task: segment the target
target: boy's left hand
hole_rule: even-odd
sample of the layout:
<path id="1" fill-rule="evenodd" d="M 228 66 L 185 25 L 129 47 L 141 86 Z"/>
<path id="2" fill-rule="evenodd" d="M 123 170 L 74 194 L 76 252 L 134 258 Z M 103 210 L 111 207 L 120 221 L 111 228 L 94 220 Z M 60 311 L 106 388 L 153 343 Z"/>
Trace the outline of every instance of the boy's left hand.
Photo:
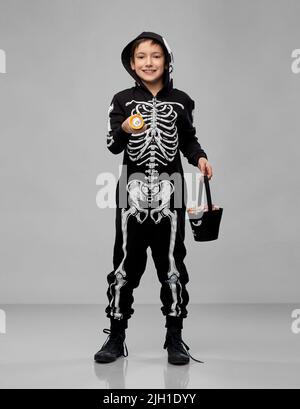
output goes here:
<path id="1" fill-rule="evenodd" d="M 207 159 L 203 157 L 200 157 L 198 161 L 198 167 L 202 174 L 207 176 L 209 181 L 211 179 L 213 174 L 212 173 L 212 168 Z"/>

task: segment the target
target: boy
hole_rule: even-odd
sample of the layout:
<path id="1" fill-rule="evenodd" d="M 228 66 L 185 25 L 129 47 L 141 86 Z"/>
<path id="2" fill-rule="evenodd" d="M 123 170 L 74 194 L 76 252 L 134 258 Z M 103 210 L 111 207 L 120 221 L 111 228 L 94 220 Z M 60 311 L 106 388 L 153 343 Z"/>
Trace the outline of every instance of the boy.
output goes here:
<path id="1" fill-rule="evenodd" d="M 167 332 L 164 347 L 168 352 L 168 362 L 172 364 L 187 364 L 191 356 L 188 352 L 189 347 L 182 341 L 183 318 L 187 317 L 187 306 L 189 297 L 186 287 L 189 277 L 183 260 L 186 254 L 184 242 L 186 205 L 184 200 L 186 189 L 180 155 L 180 150 L 191 165 L 197 166 L 210 180 L 213 171 L 207 160 L 207 156 L 196 138 L 193 123 L 194 101 L 184 92 L 173 87 L 173 54 L 165 39 L 158 34 L 151 32 L 143 32 L 123 49 L 121 59 L 125 68 L 135 80 L 135 86 L 121 91 L 114 95 L 109 108 L 107 147 L 114 155 L 124 151 L 123 170 L 116 189 L 116 234 L 113 258 L 114 270 L 107 275 L 108 286 L 107 295 L 109 303 L 105 310 L 110 322 L 110 329 L 102 330 L 110 336 L 94 357 L 95 361 L 101 363 L 111 362 L 122 356 L 128 355 L 125 339 L 125 331 L 129 319 L 133 313 L 133 289 L 137 287 L 146 267 L 147 249 L 150 246 L 161 287 L 160 297 L 163 305 L 161 310 L 166 319 Z M 144 121 L 143 127 L 137 130 L 130 126 L 129 117 L 135 114 L 140 114 Z M 170 175 L 180 176 L 172 180 Z"/>

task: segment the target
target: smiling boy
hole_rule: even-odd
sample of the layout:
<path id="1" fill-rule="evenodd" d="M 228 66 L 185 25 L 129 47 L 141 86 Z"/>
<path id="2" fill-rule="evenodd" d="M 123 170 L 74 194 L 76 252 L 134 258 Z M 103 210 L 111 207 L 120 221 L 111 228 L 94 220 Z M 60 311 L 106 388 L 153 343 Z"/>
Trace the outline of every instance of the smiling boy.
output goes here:
<path id="1" fill-rule="evenodd" d="M 125 342 L 125 330 L 128 326 L 128 321 L 134 312 L 133 306 L 133 291 L 139 284 L 146 267 L 147 249 L 150 246 L 158 278 L 161 284 L 160 298 L 162 303 L 161 311 L 166 318 L 165 326 L 167 330 L 164 347 L 168 352 L 168 362 L 172 364 L 187 364 L 191 356 L 188 351 L 189 347 L 182 340 L 183 319 L 187 317 L 187 307 L 189 296 L 186 288 L 189 278 L 184 261 L 186 250 L 184 243 L 186 204 L 184 200 L 186 188 L 181 161 L 180 152 L 185 156 L 190 164 L 199 168 L 203 174 L 212 177 L 212 168 L 197 138 L 193 120 L 194 101 L 184 92 L 173 87 L 173 54 L 166 40 L 158 34 L 151 32 L 143 32 L 123 49 L 121 57 L 124 67 L 135 80 L 135 86 L 121 91 L 114 95 L 109 108 L 107 147 L 114 155 L 124 151 L 123 162 L 126 172 L 122 172 L 117 186 L 116 197 L 116 232 L 113 257 L 114 270 L 107 275 L 108 286 L 107 295 L 109 302 L 105 310 L 110 322 L 110 329 L 102 330 L 110 336 L 94 357 L 95 361 L 101 363 L 112 362 L 122 355 L 127 356 L 128 352 Z M 138 130 L 130 128 L 129 117 L 137 113 L 143 117 L 144 127 Z M 127 206 L 120 207 L 119 197 L 121 193 L 126 195 Z M 180 175 L 178 180 L 174 181 L 166 175 Z M 182 199 L 179 207 L 175 205 L 178 198 Z"/>

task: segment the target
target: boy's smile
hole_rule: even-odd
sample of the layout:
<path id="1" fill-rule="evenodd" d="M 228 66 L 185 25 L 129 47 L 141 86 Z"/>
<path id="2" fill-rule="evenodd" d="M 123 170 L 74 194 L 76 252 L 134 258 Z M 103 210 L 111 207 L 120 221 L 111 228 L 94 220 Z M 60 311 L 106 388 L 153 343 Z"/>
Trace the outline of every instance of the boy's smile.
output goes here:
<path id="1" fill-rule="evenodd" d="M 131 67 L 146 85 L 150 86 L 163 86 L 163 74 L 166 67 L 165 64 L 165 57 L 164 52 L 161 46 L 157 44 L 151 44 L 151 40 L 145 40 L 135 49 L 134 56 L 134 61 L 130 60 Z"/>

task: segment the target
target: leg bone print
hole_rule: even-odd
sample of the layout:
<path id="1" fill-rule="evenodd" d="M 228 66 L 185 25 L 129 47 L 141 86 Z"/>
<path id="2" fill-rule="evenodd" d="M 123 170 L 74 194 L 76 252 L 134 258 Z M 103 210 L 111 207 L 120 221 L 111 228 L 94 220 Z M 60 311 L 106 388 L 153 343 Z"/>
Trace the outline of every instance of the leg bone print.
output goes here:
<path id="1" fill-rule="evenodd" d="M 115 298 L 111 292 L 111 305 L 115 302 L 115 308 L 111 310 L 111 315 L 118 319 L 122 318 L 119 305 L 120 293 L 121 288 L 126 284 L 126 273 L 124 269 L 124 264 L 127 254 L 126 250 L 128 217 L 135 216 L 139 223 L 143 223 L 148 215 L 149 209 L 145 209 L 140 206 L 139 201 L 141 200 L 145 202 L 149 193 L 151 199 L 162 201 L 161 205 L 150 211 L 150 215 L 156 224 L 159 223 L 162 217 L 169 217 L 171 227 L 169 251 L 168 250 L 169 268 L 167 274 L 168 277 L 167 282 L 171 290 L 173 303 L 169 315 L 175 316 L 180 315 L 181 310 L 178 304 L 178 296 L 177 287 L 179 291 L 180 302 L 182 303 L 182 287 L 179 279 L 180 274 L 176 266 L 173 254 L 177 228 L 177 215 L 176 211 L 172 212 L 169 208 L 170 197 L 174 190 L 174 186 L 172 182 L 164 180 L 159 183 L 159 192 L 149 190 L 149 185 L 143 181 L 134 180 L 128 183 L 129 201 L 130 206 L 127 211 L 124 207 L 121 212 L 122 221 L 123 243 L 123 258 L 119 266 L 115 272 L 115 282 L 111 284 L 115 290 Z M 144 214 L 141 220 L 141 214 Z M 153 217 L 157 214 L 157 218 Z"/>

